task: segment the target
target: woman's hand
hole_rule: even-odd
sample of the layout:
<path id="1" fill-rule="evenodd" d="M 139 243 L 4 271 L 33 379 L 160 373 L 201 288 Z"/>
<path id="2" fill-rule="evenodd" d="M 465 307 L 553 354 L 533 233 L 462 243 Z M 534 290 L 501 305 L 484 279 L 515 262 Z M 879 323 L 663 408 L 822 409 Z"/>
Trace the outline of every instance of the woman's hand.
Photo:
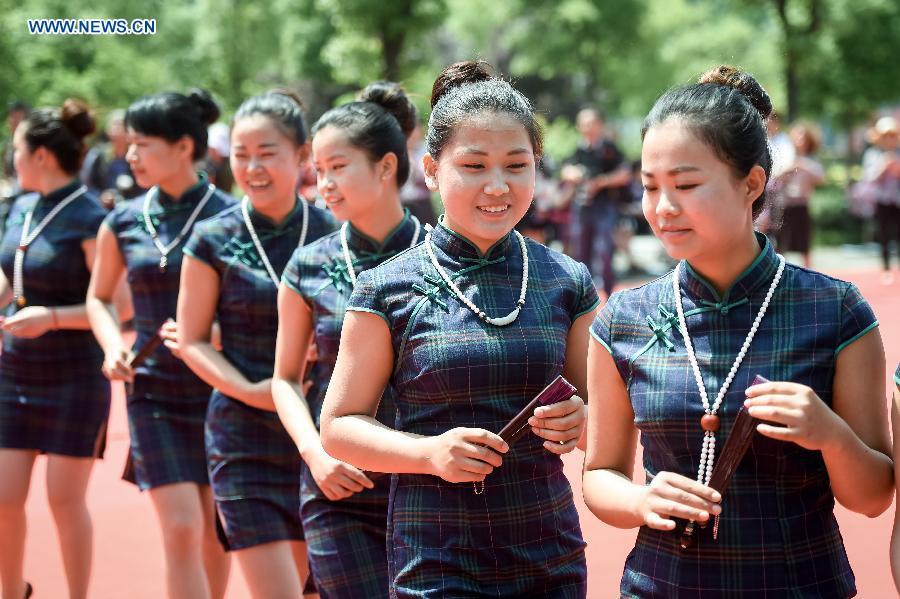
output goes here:
<path id="1" fill-rule="evenodd" d="M 708 521 L 711 515 L 721 514 L 721 495 L 713 489 L 679 474 L 665 471 L 657 474 L 644 489 L 644 495 L 638 509 L 645 525 L 652 529 L 663 530 L 672 530 L 677 526 L 673 518 L 703 522 Z"/>
<path id="2" fill-rule="evenodd" d="M 134 372 L 129 363 L 131 357 L 129 351 L 123 347 L 120 347 L 105 355 L 102 370 L 103 373 L 110 381 L 121 380 L 129 382 L 133 382 Z"/>
<path id="3" fill-rule="evenodd" d="M 174 319 L 168 318 L 159 329 L 159 333 L 163 340 L 163 344 L 168 348 L 174 357 L 181 359 L 179 342 L 178 337 L 178 327 L 177 323 Z"/>
<path id="4" fill-rule="evenodd" d="M 374 487 L 374 483 L 360 470 L 350 465 L 333 458 L 321 449 L 311 457 L 304 459 L 316 483 L 329 500 L 336 501 L 349 497 L 354 494 Z"/>
<path id="5" fill-rule="evenodd" d="M 18 311 L 12 316 L 5 319 L 1 325 L 3 330 L 17 337 L 29 339 L 36 338 L 41 336 L 53 328 L 53 320 L 52 308 L 48 308 L 43 306 L 28 306 Z"/>
<path id="6" fill-rule="evenodd" d="M 800 384 L 788 382 L 770 382 L 752 386 L 746 390 L 747 399 L 745 405 L 752 416 L 774 424 L 759 424 L 756 429 L 763 435 L 779 440 L 793 442 L 809 450 L 822 450 L 837 441 L 842 428 L 847 426 L 841 418 L 831 410 L 811 388 Z"/>
<path id="7" fill-rule="evenodd" d="M 581 437 L 586 425 L 586 406 L 583 400 L 578 396 L 574 396 L 568 400 L 547 406 L 539 406 L 528 422 L 534 433 L 545 440 L 543 447 L 554 454 L 564 454 L 573 450 Z"/>
<path id="8" fill-rule="evenodd" d="M 430 467 L 430 473 L 452 483 L 467 482 L 480 482 L 497 467 L 502 464 L 502 454 L 508 452 L 508 445 L 499 436 L 484 429 L 457 427 L 438 436 L 422 439 L 427 445 L 427 460 Z"/>

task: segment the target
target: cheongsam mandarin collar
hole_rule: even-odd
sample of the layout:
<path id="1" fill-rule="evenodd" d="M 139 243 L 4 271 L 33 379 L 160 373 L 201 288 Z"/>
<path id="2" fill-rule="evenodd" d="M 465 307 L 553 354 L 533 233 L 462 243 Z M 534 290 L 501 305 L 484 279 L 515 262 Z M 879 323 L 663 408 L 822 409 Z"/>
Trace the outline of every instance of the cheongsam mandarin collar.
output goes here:
<path id="1" fill-rule="evenodd" d="M 275 234 L 279 234 L 297 225 L 302 225 L 303 213 L 303 205 L 300 203 L 306 201 L 298 196 L 290 213 L 277 225 L 272 219 L 256 210 L 253 206 L 252 202 L 248 202 L 248 212 L 252 223 L 256 229 L 261 230 L 270 231 Z"/>
<path id="2" fill-rule="evenodd" d="M 200 172 L 198 182 L 186 190 L 181 196 L 180 201 L 174 198 L 157 186 L 157 201 L 164 210 L 175 206 L 191 206 L 195 205 L 202 199 L 209 187 L 209 182 L 204 174 Z"/>
<path id="3" fill-rule="evenodd" d="M 69 183 L 51 192 L 45 196 L 39 196 L 43 204 L 52 205 L 57 203 L 77 190 L 82 184 L 79 180 L 75 179 Z"/>
<path id="4" fill-rule="evenodd" d="M 431 231 L 432 243 L 450 257 L 458 261 L 464 260 L 490 260 L 497 259 L 507 254 L 513 246 L 513 230 L 509 232 L 491 246 L 482 254 L 478 247 L 466 238 L 446 225 L 443 216 L 441 216 L 436 227 Z"/>
<path id="5" fill-rule="evenodd" d="M 761 248 L 760 252 L 754 260 L 725 292 L 720 296 L 714 286 L 693 269 L 686 261 L 679 270 L 680 284 L 685 293 L 690 296 L 706 302 L 713 302 L 717 304 L 731 304 L 748 298 L 755 290 L 761 287 L 765 288 L 771 283 L 778 266 L 778 258 L 774 249 L 766 236 L 759 233 L 754 233 Z"/>
<path id="6" fill-rule="evenodd" d="M 416 223 L 411 217 L 409 210 L 404 208 L 404 214 L 402 219 L 388 234 L 383 242 L 379 242 L 357 229 L 350 223 L 348 228 L 349 232 L 347 240 L 348 246 L 357 256 L 364 255 L 373 255 L 382 256 L 389 253 L 398 253 L 409 248 L 416 230 Z M 420 226 L 419 238 L 417 242 L 424 239 L 425 231 Z"/>

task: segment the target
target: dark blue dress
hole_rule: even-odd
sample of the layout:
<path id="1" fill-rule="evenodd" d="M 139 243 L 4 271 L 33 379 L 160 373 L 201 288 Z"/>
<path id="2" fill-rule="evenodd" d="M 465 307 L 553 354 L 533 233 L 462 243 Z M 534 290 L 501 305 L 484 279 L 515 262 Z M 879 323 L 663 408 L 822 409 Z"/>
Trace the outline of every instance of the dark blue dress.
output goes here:
<path id="1" fill-rule="evenodd" d="M 52 330 L 35 339 L 23 339 L 4 333 L 0 365 L 0 448 L 33 449 L 46 453 L 78 457 L 100 457 L 103 452 L 110 401 L 110 385 L 101 372 L 103 353 L 90 330 Z M 63 208 L 28 247 L 23 264 L 24 294 L 29 305 L 54 307 L 84 304 L 90 277 L 81 243 L 95 237 L 106 213 L 94 195 L 87 193 Z M 12 288 L 15 251 L 19 244 L 25 214 L 34 208 L 30 231 L 62 200 L 78 189 L 80 182 L 74 182 L 43 197 L 33 194 L 21 196 L 12 208 L 0 250 L 0 265 L 7 280 Z M 4 311 L 7 317 L 13 316 L 18 308 L 14 302 Z"/>
<path id="2" fill-rule="evenodd" d="M 208 483 L 204 437 L 204 421 L 211 389 L 165 347 L 161 346 L 136 371 L 133 385 L 127 397 L 128 418 L 131 441 L 131 470 L 125 477 L 137 483 L 142 490 L 179 482 Z M 168 253 L 168 264 L 163 272 L 160 268 L 160 253 L 153 243 L 144 221 L 142 210 L 145 194 L 131 200 L 119 202 L 103 223 L 115 234 L 127 269 L 127 279 L 132 290 L 137 338 L 135 347 L 139 347 L 156 332 L 166 319 L 175 317 L 181 266 L 183 243 Z M 160 191 L 148 211 L 161 240 L 165 245 L 176 237 L 208 189 L 208 183 L 202 179 L 177 201 Z M 211 217 L 234 204 L 234 199 L 217 189 L 199 215 L 197 221 Z"/>
<path id="3" fill-rule="evenodd" d="M 433 437 L 456 427 L 478 427 L 497 432 L 564 369 L 567 338 L 575 319 L 595 308 L 599 301 L 586 266 L 528 239 L 530 276 L 525 305 L 517 320 L 505 328 L 486 324 L 445 288 L 422 244 L 361 275 L 347 309 L 375 313 L 388 323 L 395 357 L 395 369 L 388 385 L 398 408 L 397 430 Z M 583 540 L 572 494 L 560 457 L 545 451 L 541 438 L 529 433 L 514 444 L 501 466 L 485 479 L 484 494 L 475 494 L 472 484 L 452 484 L 432 475 L 393 475 L 388 526 L 388 549 L 392 597 L 585 597 L 587 575 Z M 523 260 L 519 243 L 511 232 L 482 255 L 475 246 L 440 223 L 431 237 L 438 260 L 465 294 L 490 316 L 504 316 L 515 306 L 520 290 Z"/>
<path id="4" fill-rule="evenodd" d="M 389 583 L 385 545 L 390 477 L 384 476 L 374 479 L 375 487 L 339 501 L 330 501 L 318 487 L 308 468 L 304 466 L 301 489 L 301 512 L 311 569 L 322 599 L 350 597 L 383 597 L 387 595 Z M 338 231 L 296 252 L 285 270 L 283 282 L 302 297 L 312 308 L 318 357 L 310 373 L 314 385 L 306 395 L 309 408 L 318 427 L 324 394 L 332 375 L 337 356 L 345 309 L 353 288 L 347 270 L 341 247 L 341 233 Z M 409 248 L 416 236 L 416 223 L 407 212 L 403 220 L 381 245 L 349 226 L 348 247 L 352 253 L 354 270 L 358 273 L 372 267 Z M 390 396 L 386 394 L 379 405 L 377 419 L 393 427 L 395 408 Z M 424 238 L 424 231 L 420 229 L 417 240 Z"/>
<path id="5" fill-rule="evenodd" d="M 848 598 L 856 594 L 855 582 L 834 515 L 834 500 L 822 454 L 757 434 L 725 493 L 717 541 L 712 538 L 712 525 L 700 530 L 694 547 L 684 551 L 678 545 L 680 534 L 641 527 L 635 547 L 626 562 L 620 589 L 623 597 L 659 598 L 736 597 Z M 609 349 L 629 393 L 643 448 L 644 466 L 648 480 L 663 470 L 696 478 L 703 434 L 699 423 L 704 410 L 677 325 L 671 273 L 641 287 L 614 294 L 593 323 L 592 337 Z M 836 356 L 842 349 L 877 325 L 873 312 L 854 285 L 788 263 L 758 331 L 718 412 L 722 422 L 716 446 L 720 450 L 756 373 L 772 381 L 790 381 L 811 387 L 826 404 L 831 405 Z M 706 388 L 713 397 L 725 379 L 770 286 L 779 261 L 768 240 L 759 235 L 762 253 L 723 296 L 684 262 L 679 270 L 686 321 Z"/>
<path id="6" fill-rule="evenodd" d="M 238 550 L 274 541 L 303 539 L 299 510 L 300 461 L 296 447 L 274 411 L 261 410 L 214 390 L 209 401 L 205 432 L 209 477 L 229 549 Z M 221 328 L 222 353 L 252 383 L 272 378 L 278 322 L 277 309 L 277 291 L 255 247 L 242 215 L 241 206 L 237 205 L 212 218 L 197 224 L 183 252 L 215 269 L 220 285 L 216 316 Z M 299 243 L 303 227 L 303 206 L 298 203 L 294 211 L 278 226 L 249 207 L 251 222 L 276 274 L 280 274 Z M 336 225 L 328 211 L 308 206 L 307 244 L 333 230 Z"/>

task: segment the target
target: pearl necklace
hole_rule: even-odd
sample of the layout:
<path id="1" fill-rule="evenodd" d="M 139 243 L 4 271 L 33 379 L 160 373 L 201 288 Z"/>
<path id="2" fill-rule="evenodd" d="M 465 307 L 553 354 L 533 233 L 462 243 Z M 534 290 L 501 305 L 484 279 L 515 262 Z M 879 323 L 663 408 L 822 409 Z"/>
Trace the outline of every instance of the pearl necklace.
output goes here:
<path id="1" fill-rule="evenodd" d="M 715 432 L 719 429 L 720 420 L 716 413 L 723 402 L 726 393 L 735 376 L 738 369 L 744 358 L 765 314 L 785 268 L 785 258 L 778 254 L 779 264 L 761 307 L 713 404 L 710 406 L 709 400 L 686 324 L 679 282 L 680 262 L 673 271 L 673 289 L 675 296 L 675 304 L 680 328 L 687 353 L 700 394 L 705 413 L 701 420 L 701 426 L 704 431 L 704 436 L 697 479 L 702 484 L 707 485 L 712 473 L 715 455 Z"/>
<path id="2" fill-rule="evenodd" d="M 16 249 L 14 260 L 13 294 L 16 305 L 20 308 L 24 307 L 27 302 L 24 292 L 23 270 L 25 254 L 28 247 L 41 233 L 52 220 L 66 207 L 87 191 L 87 187 L 83 185 L 59 202 L 40 222 L 33 231 L 29 234 L 30 227 L 34 212 L 37 207 L 38 201 L 25 216 L 19 244 Z"/>
<path id="3" fill-rule="evenodd" d="M 340 238 L 341 242 L 342 252 L 347 272 L 353 287 L 355 287 L 357 278 L 354 269 L 347 239 L 348 235 L 347 232 L 349 228 L 349 220 L 342 225 Z M 414 233 L 409 248 L 413 247 L 418 243 L 421 227 L 421 223 L 414 215 L 409 216 L 415 225 Z"/>
<path id="4" fill-rule="evenodd" d="M 529 263 L 526 243 L 523 237 L 519 232 L 514 230 L 522 251 L 523 265 L 522 283 L 519 297 L 516 303 L 516 308 L 506 316 L 499 318 L 490 318 L 470 300 L 465 296 L 438 262 L 431 243 L 431 231 L 426 233 L 425 246 L 431 262 L 443 280 L 454 293 L 458 299 L 468 307 L 483 321 L 494 326 L 507 326 L 515 321 L 525 303 L 528 283 Z"/>
<path id="5" fill-rule="evenodd" d="M 179 233 L 169 244 L 165 245 L 160 242 L 158 233 L 151 220 L 149 213 L 149 209 L 152 199 L 158 195 L 159 186 L 154 186 L 145 196 L 143 204 L 143 218 L 147 229 L 155 246 L 156 246 L 161 255 L 159 263 L 159 268 L 160 272 L 165 272 L 167 265 L 167 256 L 174 248 L 178 246 L 190 230 L 203 208 L 211 197 L 216 188 L 209 183 L 207 191 L 192 213 Z"/>
<path id="6" fill-rule="evenodd" d="M 279 286 L 280 281 L 273 268 L 252 224 L 249 213 L 249 206 L 250 202 L 248 197 L 244 196 L 241 205 L 242 214 L 244 222 L 250 234 L 253 243 L 259 255 L 272 282 L 276 288 Z M 303 205 L 303 222 L 298 247 L 303 247 L 307 236 L 309 219 L 309 204 L 303 198 L 296 198 Z"/>

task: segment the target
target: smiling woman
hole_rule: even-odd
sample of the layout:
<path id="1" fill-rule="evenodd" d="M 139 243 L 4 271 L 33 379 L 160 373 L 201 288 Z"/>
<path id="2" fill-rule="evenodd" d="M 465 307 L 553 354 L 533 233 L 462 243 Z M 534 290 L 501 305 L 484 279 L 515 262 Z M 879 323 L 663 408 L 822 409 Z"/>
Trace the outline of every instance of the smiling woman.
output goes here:
<path id="1" fill-rule="evenodd" d="M 521 236 L 512 229 L 529 208 L 535 184 L 535 163 L 541 154 L 541 135 L 529 101 L 508 83 L 489 74 L 481 63 L 467 62 L 448 67 L 435 82 L 424 163 L 429 188 L 440 193 L 446 215 L 420 244 L 360 274 L 348 303 L 337 359 L 322 409 L 322 442 L 328 453 L 362 470 L 399 473 L 391 481 L 391 509 L 388 519 L 388 565 L 392 597 L 449 596 L 586 596 L 584 546 L 572 495 L 558 455 L 573 450 L 584 429 L 584 401 L 579 397 L 536 409 L 529 421 L 531 433 L 511 447 L 496 434 L 552 380 L 562 373 L 584 394 L 587 328 L 599 301 L 586 267 Z M 396 407 L 389 420 L 375 418 L 384 394 Z"/>

